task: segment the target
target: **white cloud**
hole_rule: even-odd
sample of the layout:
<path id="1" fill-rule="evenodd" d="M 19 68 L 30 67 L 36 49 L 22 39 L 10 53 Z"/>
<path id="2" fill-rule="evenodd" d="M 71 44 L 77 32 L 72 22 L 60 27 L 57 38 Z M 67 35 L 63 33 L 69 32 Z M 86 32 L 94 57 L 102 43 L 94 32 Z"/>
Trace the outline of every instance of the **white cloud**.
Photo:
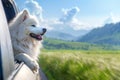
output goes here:
<path id="1" fill-rule="evenodd" d="M 73 30 L 78 30 L 82 29 L 83 30 L 87 30 L 91 29 L 90 25 L 82 22 L 75 17 L 76 15 L 80 10 L 78 7 L 72 7 L 74 8 L 66 9 L 62 9 L 63 13 L 63 16 L 60 18 L 55 19 L 51 20 L 46 20 L 41 24 L 44 26 L 48 29 L 50 30 L 54 30 L 65 31 L 65 29 L 67 33 L 68 31 L 68 33 Z"/>
<path id="2" fill-rule="evenodd" d="M 63 13 L 64 11 L 63 17 L 60 18 L 60 22 L 61 21 L 65 23 L 70 21 L 74 19 L 76 14 L 81 10 L 77 7 L 74 7 L 70 9 L 62 9 Z"/>
<path id="3" fill-rule="evenodd" d="M 70 27 L 75 30 L 86 29 L 90 29 L 89 25 L 85 23 L 82 22 L 75 17 L 80 10 L 78 7 L 72 7 L 74 8 L 66 9 L 62 9 L 63 13 L 63 16 L 58 20 L 64 23 L 62 24 L 65 25 L 69 27 Z"/>
<path id="4" fill-rule="evenodd" d="M 36 15 L 39 20 L 42 21 L 43 20 L 42 15 L 42 8 L 37 1 L 33 0 L 28 0 L 26 1 L 25 2 L 25 7 L 29 10 L 31 14 Z"/>

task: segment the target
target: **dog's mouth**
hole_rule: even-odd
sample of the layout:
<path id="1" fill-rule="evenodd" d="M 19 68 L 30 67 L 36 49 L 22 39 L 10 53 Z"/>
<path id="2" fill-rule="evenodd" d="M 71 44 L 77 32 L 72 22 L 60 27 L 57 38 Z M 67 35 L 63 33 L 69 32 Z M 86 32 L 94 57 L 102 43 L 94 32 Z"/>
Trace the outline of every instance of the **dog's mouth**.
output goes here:
<path id="1" fill-rule="evenodd" d="M 42 36 L 44 35 L 47 30 L 48 29 L 43 28 L 42 31 L 42 33 L 38 35 L 39 34 L 30 33 L 30 35 L 33 39 L 34 38 L 38 40 L 42 40 Z"/>
<path id="2" fill-rule="evenodd" d="M 41 35 L 37 35 L 33 33 L 30 33 L 30 35 L 33 39 L 34 38 L 38 40 L 42 40 L 42 36 Z"/>

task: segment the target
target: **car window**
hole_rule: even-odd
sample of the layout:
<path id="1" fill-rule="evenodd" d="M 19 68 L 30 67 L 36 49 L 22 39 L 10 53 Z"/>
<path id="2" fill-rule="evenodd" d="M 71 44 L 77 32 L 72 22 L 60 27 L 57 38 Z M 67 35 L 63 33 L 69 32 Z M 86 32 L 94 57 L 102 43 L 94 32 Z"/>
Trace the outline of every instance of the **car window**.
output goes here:
<path id="1" fill-rule="evenodd" d="M 7 0 L 9 1 L 4 2 L 6 1 L 2 1 L 3 3 L 4 9 L 6 16 L 8 22 L 9 22 L 16 16 L 17 12 L 18 12 L 16 7 L 13 1 L 11 0 Z"/>

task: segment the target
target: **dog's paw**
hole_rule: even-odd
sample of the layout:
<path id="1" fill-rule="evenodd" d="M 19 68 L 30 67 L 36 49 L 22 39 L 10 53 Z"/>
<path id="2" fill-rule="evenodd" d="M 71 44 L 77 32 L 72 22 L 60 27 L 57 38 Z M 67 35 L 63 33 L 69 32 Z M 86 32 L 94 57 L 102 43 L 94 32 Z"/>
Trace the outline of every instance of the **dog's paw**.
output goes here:
<path id="1" fill-rule="evenodd" d="M 29 56 L 27 54 L 23 53 L 16 55 L 15 58 L 17 61 L 21 61 L 25 63 L 33 72 L 38 72 L 39 68 L 39 66 L 37 62 Z"/>
<path id="2" fill-rule="evenodd" d="M 38 72 L 39 68 L 39 66 L 37 62 L 35 61 L 30 61 L 30 64 L 28 64 L 29 68 L 34 72 Z"/>

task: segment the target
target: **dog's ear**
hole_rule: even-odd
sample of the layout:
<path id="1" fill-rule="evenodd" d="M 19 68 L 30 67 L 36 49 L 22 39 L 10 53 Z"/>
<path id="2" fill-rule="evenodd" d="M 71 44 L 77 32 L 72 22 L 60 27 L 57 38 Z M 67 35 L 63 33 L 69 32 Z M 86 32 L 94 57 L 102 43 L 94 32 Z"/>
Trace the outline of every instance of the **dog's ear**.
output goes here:
<path id="1" fill-rule="evenodd" d="M 22 18 L 23 16 L 23 21 L 27 19 L 28 16 L 29 18 L 29 12 L 26 10 L 24 10 L 22 14 L 23 15 Z"/>

